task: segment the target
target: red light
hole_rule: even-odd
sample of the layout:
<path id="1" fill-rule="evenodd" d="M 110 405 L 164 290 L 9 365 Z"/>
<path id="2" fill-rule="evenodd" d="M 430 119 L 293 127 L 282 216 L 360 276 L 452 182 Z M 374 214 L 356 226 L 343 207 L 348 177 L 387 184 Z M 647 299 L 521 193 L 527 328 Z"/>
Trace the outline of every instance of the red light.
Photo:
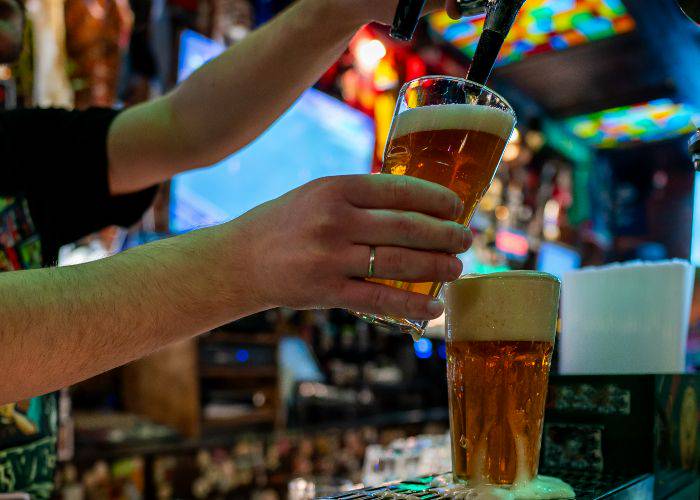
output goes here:
<path id="1" fill-rule="evenodd" d="M 506 254 L 522 257 L 526 257 L 529 249 L 529 244 L 527 239 L 524 235 L 507 231 L 499 231 L 496 235 L 496 248 Z"/>

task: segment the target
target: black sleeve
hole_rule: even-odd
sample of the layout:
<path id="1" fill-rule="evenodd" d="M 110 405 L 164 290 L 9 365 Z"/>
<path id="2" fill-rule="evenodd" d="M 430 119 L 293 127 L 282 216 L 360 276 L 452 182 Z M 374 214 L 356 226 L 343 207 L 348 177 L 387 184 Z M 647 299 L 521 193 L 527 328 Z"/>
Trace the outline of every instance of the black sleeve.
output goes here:
<path id="1" fill-rule="evenodd" d="M 0 196 L 25 196 L 46 250 L 52 250 L 110 225 L 130 226 L 139 220 L 143 213 L 152 203 L 157 187 L 124 196 L 113 196 L 109 194 L 108 177 L 107 136 L 111 123 L 119 112 L 109 109 L 96 108 L 83 111 L 70 111 L 59 109 L 25 109 L 0 112 Z"/>

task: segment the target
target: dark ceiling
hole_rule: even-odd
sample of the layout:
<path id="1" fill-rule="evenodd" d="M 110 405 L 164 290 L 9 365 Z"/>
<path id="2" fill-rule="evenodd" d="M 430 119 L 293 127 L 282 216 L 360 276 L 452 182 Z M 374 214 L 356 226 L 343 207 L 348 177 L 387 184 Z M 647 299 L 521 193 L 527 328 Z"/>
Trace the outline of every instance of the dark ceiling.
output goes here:
<path id="1" fill-rule="evenodd" d="M 552 52 L 531 57 L 520 62 L 497 69 L 493 75 L 516 87 L 539 104 L 549 116 L 556 118 L 573 116 L 623 105 L 634 104 L 669 95 L 674 92 L 673 84 L 666 75 L 662 64 L 655 58 L 638 32 L 628 34 L 572 48 L 565 51 Z"/>

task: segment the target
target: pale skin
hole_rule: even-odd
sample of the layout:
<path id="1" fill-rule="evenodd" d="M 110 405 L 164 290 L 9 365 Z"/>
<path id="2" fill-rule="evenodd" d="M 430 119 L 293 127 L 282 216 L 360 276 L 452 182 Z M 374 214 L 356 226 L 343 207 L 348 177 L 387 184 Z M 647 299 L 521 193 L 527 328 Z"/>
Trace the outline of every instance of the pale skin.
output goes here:
<path id="1" fill-rule="evenodd" d="M 255 209 L 232 222 L 136 248 L 110 258 L 84 265 L 0 274 L 0 363 L 6 376 L 0 380 L 0 405 L 53 391 L 151 353 L 164 345 L 199 334 L 225 323 L 270 308 L 283 306 L 301 309 L 338 307 L 431 320 L 443 312 L 443 304 L 426 297 L 366 282 L 370 245 L 377 246 L 375 276 L 406 281 L 449 281 L 458 277 L 463 266 L 454 255 L 469 248 L 471 233 L 452 221 L 463 208 L 454 192 L 426 181 L 382 175 L 334 177 L 317 180 Z M 180 171 L 210 164 L 241 148 L 262 132 L 341 54 L 354 32 L 371 20 L 390 23 L 397 0 L 302 0 L 206 66 L 167 96 L 122 112 L 108 133 L 109 179 L 113 194 L 131 193 L 167 179 Z M 0 0 L 0 32 L 13 24 L 11 0 Z M 0 50 L 11 45 L 0 34 Z"/>

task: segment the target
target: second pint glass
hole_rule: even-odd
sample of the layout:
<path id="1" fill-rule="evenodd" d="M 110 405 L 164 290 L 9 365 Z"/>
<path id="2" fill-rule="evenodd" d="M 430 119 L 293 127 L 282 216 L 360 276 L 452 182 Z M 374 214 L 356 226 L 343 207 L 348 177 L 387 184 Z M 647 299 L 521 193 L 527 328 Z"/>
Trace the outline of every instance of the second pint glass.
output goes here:
<path id="1" fill-rule="evenodd" d="M 560 284 L 556 278 L 545 273 L 515 271 L 485 275 L 468 275 L 448 285 L 446 291 L 446 335 L 447 369 L 453 473 L 455 481 L 467 483 L 471 486 L 487 485 L 522 486 L 537 477 L 548 378 L 557 322 Z"/>
<path id="2" fill-rule="evenodd" d="M 468 225 L 476 207 L 491 183 L 515 124 L 515 115 L 510 105 L 500 96 L 486 87 L 460 78 L 431 76 L 409 81 L 401 89 L 385 151 L 382 174 L 407 175 L 431 181 L 450 188 L 457 193 L 464 203 L 466 209 L 456 221 Z M 358 314 L 371 322 L 399 326 L 414 333 L 422 334 L 428 322 L 405 318 L 375 315 Z M 390 286 L 435 297 L 439 294 L 443 283 L 417 283 L 375 279 L 374 281 Z"/>

